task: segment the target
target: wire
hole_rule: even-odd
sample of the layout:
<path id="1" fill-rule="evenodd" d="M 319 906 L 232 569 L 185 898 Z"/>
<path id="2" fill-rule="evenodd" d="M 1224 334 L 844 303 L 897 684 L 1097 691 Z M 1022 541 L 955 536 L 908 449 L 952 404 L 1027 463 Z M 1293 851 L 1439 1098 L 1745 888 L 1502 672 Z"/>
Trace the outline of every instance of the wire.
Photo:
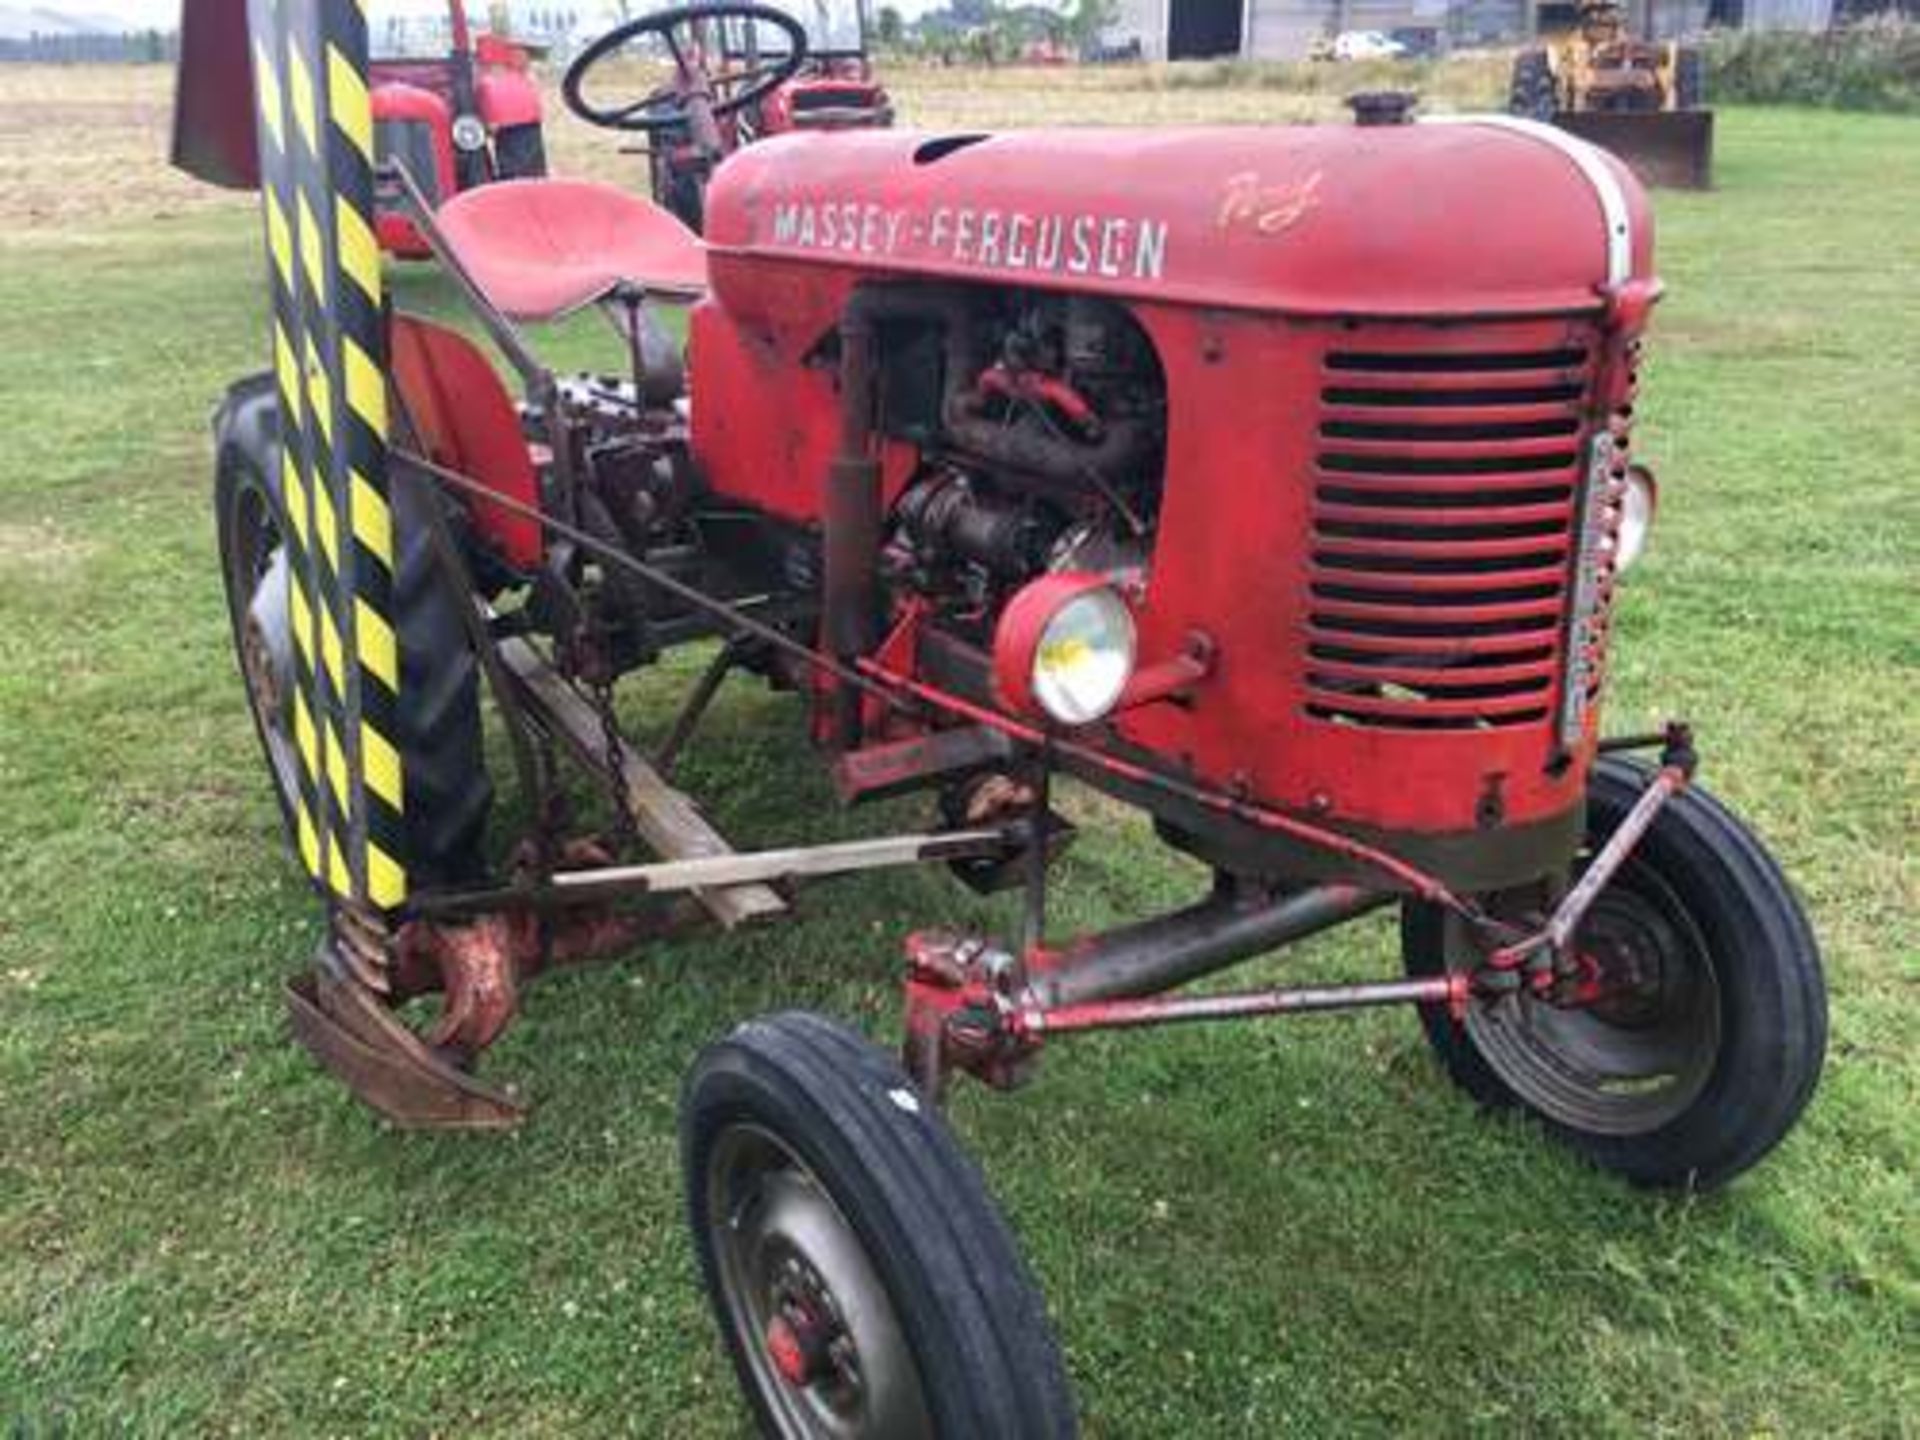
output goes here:
<path id="1" fill-rule="evenodd" d="M 542 522 L 551 531 L 610 562 L 625 567 L 669 593 L 903 713 L 920 714 L 931 708 L 985 726 L 1026 744 L 1049 747 L 1126 782 L 1142 785 L 1362 864 L 1411 889 L 1420 898 L 1439 905 L 1478 925 L 1488 920 L 1479 907 L 1457 895 L 1438 878 L 1393 855 L 1345 835 L 1252 802 L 1185 783 L 1145 766 L 1041 729 L 862 659 L 854 669 L 586 532 L 412 452 L 395 450 L 394 457 L 493 506 Z"/>

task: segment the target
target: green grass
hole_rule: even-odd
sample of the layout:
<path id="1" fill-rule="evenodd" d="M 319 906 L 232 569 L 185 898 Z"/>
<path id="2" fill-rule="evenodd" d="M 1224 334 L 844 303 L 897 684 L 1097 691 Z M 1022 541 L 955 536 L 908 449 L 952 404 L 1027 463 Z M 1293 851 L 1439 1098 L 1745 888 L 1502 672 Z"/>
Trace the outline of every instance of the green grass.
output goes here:
<path id="1" fill-rule="evenodd" d="M 1406 1014 L 1060 1043 L 1036 1086 L 1009 1099 L 965 1091 L 954 1108 L 1048 1290 L 1092 1435 L 1400 1433 L 1902 1435 L 1920 1417 L 1920 1151 L 1915 859 L 1920 297 L 1920 121 L 1741 110 L 1723 114 L 1719 192 L 1660 198 L 1664 302 L 1648 371 L 1641 446 L 1664 480 L 1657 541 L 1625 604 L 1611 716 L 1622 729 L 1676 711 L 1700 722 L 1710 783 L 1767 834 L 1810 904 L 1830 965 L 1834 1040 L 1824 1089 L 1786 1147 L 1724 1196 L 1652 1199 L 1587 1171 L 1524 1124 L 1478 1117 L 1440 1078 Z M 224 637 L 209 509 L 206 413 L 225 380 L 262 360 L 255 229 L 242 209 L 0 243 L 0 396 L 0 1231 L 0 1424 L 18 1432 L 737 1435 L 744 1424 L 698 1292 L 677 1211 L 675 1087 L 697 1047 L 752 1011 L 814 1005 L 890 1035 L 900 935 L 930 921 L 1004 918 L 933 876 L 885 877 L 812 893 L 796 925 L 734 941 L 698 939 L 543 983 L 487 1070 L 520 1081 L 539 1106 L 523 1133 L 496 1139 L 394 1134 L 354 1107 L 286 1036 L 277 989 L 316 942 L 316 911 L 285 860 Z M 688 762 L 695 787 L 743 841 L 843 832 L 789 702 L 744 688 L 730 693 Z M 1061 925 L 1108 924 L 1185 897 L 1199 882 L 1132 821 L 1094 826 L 1063 869 Z M 1385 923 L 1313 947 L 1305 973 L 1384 973 L 1395 963 Z M 672 683 L 634 685 L 634 723 L 658 722 Z"/>

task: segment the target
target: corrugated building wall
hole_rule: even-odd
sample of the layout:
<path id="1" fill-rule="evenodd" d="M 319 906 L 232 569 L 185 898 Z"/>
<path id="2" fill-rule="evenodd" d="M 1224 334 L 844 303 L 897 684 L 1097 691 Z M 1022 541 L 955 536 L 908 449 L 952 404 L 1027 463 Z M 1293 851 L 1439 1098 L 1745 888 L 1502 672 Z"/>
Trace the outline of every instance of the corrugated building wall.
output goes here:
<path id="1" fill-rule="evenodd" d="M 1108 46 L 1125 47 L 1137 39 L 1144 59 L 1155 61 L 1166 59 L 1167 19 L 1167 0 L 1115 0 L 1115 21 L 1103 31 L 1103 40 Z"/>
<path id="2" fill-rule="evenodd" d="M 1246 33 L 1244 37 L 1245 52 L 1251 59 L 1288 60 L 1302 58 L 1314 41 L 1332 30 L 1334 14 L 1338 7 L 1334 0 L 1248 0 Z"/>
<path id="3" fill-rule="evenodd" d="M 1754 30 L 1769 30 L 1784 29 L 1814 31 L 1827 29 L 1832 22 L 1833 0 L 1745 0 L 1743 8 L 1743 28 Z"/>
<path id="4" fill-rule="evenodd" d="M 1522 40 L 1534 33 L 1540 0 L 1244 0 L 1240 55 L 1263 60 L 1300 60 L 1318 40 L 1348 30 L 1436 29 L 1451 45 L 1498 44 Z M 1194 0 L 1117 0 L 1117 18 L 1104 34 L 1109 45 L 1125 45 L 1137 38 L 1144 59 L 1165 60 L 1173 8 Z M 1725 0 L 1716 8 L 1712 0 L 1627 0 L 1635 31 L 1656 40 L 1696 34 L 1707 26 L 1710 14 L 1727 15 Z M 1741 28 L 1823 30 L 1832 23 L 1834 0 L 1738 0 L 1737 23 Z M 1568 12 L 1575 0 L 1562 0 Z"/>

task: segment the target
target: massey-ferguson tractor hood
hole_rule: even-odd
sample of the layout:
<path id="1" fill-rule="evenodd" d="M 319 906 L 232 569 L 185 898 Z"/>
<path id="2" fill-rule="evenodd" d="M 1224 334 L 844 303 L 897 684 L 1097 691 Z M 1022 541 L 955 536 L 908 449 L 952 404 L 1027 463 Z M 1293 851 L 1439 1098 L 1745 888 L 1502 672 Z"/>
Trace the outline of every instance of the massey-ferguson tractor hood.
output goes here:
<path id="1" fill-rule="evenodd" d="M 1486 817 L 1500 815 L 1520 854 L 1570 845 L 1581 815 L 1583 771 L 1565 760 L 1593 741 L 1609 584 L 1602 570 L 1612 511 L 1585 503 L 1623 485 L 1639 335 L 1656 292 L 1649 207 L 1632 175 L 1591 147 L 1541 126 L 1497 117 L 1417 124 L 932 136 L 879 132 L 764 142 L 726 161 L 708 193 L 710 296 L 692 316 L 694 451 L 714 492 L 805 527 L 827 512 L 844 390 L 822 362 L 856 294 L 895 319 L 882 369 L 944 392 L 918 412 L 905 379 L 881 403 L 882 513 L 915 515 L 927 473 L 957 453 L 969 487 L 1070 495 L 1086 476 L 1148 472 L 1136 513 L 1151 517 L 1134 617 L 1143 654 L 1166 658 L 1201 639 L 1213 668 L 1180 704 L 1147 705 L 1115 717 L 1114 733 L 1142 753 L 1177 756 L 1193 776 L 1405 846 L 1416 832 L 1479 863 Z M 1071 375 L 1120 388 L 1087 405 L 1098 439 L 1010 441 L 993 429 L 1028 413 L 995 393 Z M 914 340 L 921 323 L 949 337 L 944 350 Z M 1129 420 L 1160 438 L 1128 451 Z M 1066 329 L 1051 361 L 1048 313 Z"/>
<path id="2" fill-rule="evenodd" d="M 889 132 L 772 140 L 733 157 L 715 177 L 707 206 L 716 290 L 732 306 L 739 257 L 787 257 L 864 270 L 1092 291 L 1147 300 L 1310 314 L 1461 318 L 1464 304 L 1482 316 L 1562 313 L 1600 305 L 1603 292 L 1649 274 L 1652 223 L 1644 194 L 1623 165 L 1547 127 L 1489 117 L 1402 125 L 1184 129 L 1162 133 L 1087 129 L 948 135 Z"/>

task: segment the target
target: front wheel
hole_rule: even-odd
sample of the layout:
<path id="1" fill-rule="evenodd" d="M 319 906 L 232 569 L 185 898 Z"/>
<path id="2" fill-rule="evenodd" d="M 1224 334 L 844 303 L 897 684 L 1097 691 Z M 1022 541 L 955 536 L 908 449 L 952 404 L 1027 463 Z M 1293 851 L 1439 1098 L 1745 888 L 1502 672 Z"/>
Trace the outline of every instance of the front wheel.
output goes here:
<path id="1" fill-rule="evenodd" d="M 1006 1440 L 1070 1436 L 1076 1428 L 1063 1365 L 1037 1289 L 979 1175 L 936 1110 L 920 1097 L 896 1062 L 857 1035 L 817 1016 L 792 1011 L 748 1023 L 701 1055 L 685 1085 L 681 1109 L 682 1156 L 690 1225 L 705 1283 L 740 1380 L 764 1432 L 776 1436 L 913 1440 L 917 1437 L 1002 1437 Z"/>
<path id="2" fill-rule="evenodd" d="M 1461 1025 L 1439 1008 L 1422 1012 L 1427 1036 L 1452 1078 L 1484 1105 L 1525 1107 L 1597 1164 L 1644 1185 L 1710 1187 L 1724 1184 L 1760 1160 L 1790 1130 L 1816 1087 L 1827 1037 L 1825 991 L 1815 938 L 1780 869 L 1753 834 L 1706 791 L 1693 786 L 1670 801 L 1589 912 L 1572 943 L 1591 984 L 1584 1004 L 1561 1004 L 1521 993 L 1474 1005 Z M 1438 908 L 1412 903 L 1403 912 L 1403 948 L 1408 971 L 1419 976 L 1474 967 L 1483 960 L 1459 920 Z M 1590 780 L 1585 858 L 1595 852 L 1624 818 L 1650 777 L 1644 767 L 1610 758 L 1599 761 Z"/>

